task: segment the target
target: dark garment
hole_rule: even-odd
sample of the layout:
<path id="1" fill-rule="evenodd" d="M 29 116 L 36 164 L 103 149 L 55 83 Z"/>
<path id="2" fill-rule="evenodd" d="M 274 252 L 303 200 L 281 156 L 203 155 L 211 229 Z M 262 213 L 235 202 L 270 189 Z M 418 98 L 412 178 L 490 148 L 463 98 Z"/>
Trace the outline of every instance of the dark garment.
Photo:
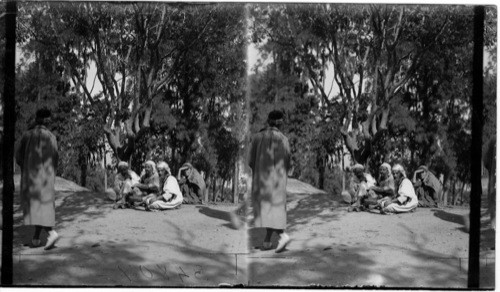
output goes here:
<path id="1" fill-rule="evenodd" d="M 436 193 L 434 189 L 430 187 L 424 185 L 416 188 L 416 192 L 418 199 L 418 207 L 438 207 L 438 198 Z"/>
<path id="2" fill-rule="evenodd" d="M 203 201 L 206 190 L 206 185 L 204 180 L 201 174 L 189 163 L 184 163 L 182 167 L 179 169 L 178 178 L 179 186 L 183 195 L 185 204 L 199 204 Z"/>
<path id="3" fill-rule="evenodd" d="M 418 170 L 414 173 L 414 180 L 416 187 L 415 191 L 417 195 L 419 202 L 418 207 L 437 207 L 440 199 L 442 195 L 443 188 L 441 183 L 433 173 L 425 166 L 420 166 Z M 422 179 L 421 177 L 425 177 Z"/>
<path id="4" fill-rule="evenodd" d="M 199 187 L 195 184 L 189 183 L 190 182 L 185 182 L 180 185 L 180 189 L 183 195 L 183 203 L 186 204 L 198 204 L 202 203 L 203 197 L 203 196 Z"/>
<path id="5" fill-rule="evenodd" d="M 368 208 L 370 206 L 374 206 L 378 204 L 379 196 L 374 192 L 369 192 L 368 194 L 361 199 L 361 205 Z"/>

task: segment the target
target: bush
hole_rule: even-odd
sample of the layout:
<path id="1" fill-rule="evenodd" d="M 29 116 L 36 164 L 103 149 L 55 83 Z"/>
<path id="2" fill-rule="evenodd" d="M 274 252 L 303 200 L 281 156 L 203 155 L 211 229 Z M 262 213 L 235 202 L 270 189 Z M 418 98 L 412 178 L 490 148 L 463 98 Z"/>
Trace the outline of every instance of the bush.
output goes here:
<path id="1" fill-rule="evenodd" d="M 300 175 L 298 179 L 303 182 L 305 182 L 314 186 L 318 186 L 319 175 L 318 171 L 315 168 L 309 167 L 301 171 Z"/>
<path id="2" fill-rule="evenodd" d="M 87 173 L 87 183 L 86 188 L 87 188 L 95 192 L 100 192 L 104 193 L 105 189 L 104 182 L 104 177 L 105 171 L 102 167 L 96 166 L 98 167 L 88 168 Z M 110 184 L 109 181 L 109 174 L 108 177 L 108 181 L 107 186 L 108 188 Z"/>
<path id="3" fill-rule="evenodd" d="M 340 197 L 342 190 L 342 177 L 344 173 L 340 167 L 336 167 L 331 170 L 327 170 L 325 174 L 325 180 L 324 191 L 331 195 Z"/>

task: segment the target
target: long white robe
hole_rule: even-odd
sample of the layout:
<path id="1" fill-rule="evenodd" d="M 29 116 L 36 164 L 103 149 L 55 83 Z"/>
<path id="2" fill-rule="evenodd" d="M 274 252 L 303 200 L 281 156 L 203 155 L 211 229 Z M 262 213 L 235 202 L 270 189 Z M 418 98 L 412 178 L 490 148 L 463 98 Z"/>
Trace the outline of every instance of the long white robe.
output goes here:
<path id="1" fill-rule="evenodd" d="M 287 220 L 286 207 L 286 192 L 287 176 L 290 160 L 290 146 L 287 138 L 276 127 L 269 127 L 254 135 L 250 149 L 249 164 L 253 172 L 252 183 L 252 202 L 254 217 L 255 227 L 261 227 L 277 229 L 285 229 Z"/>
<path id="2" fill-rule="evenodd" d="M 412 184 L 410 180 L 405 177 L 400 184 L 397 191 L 398 196 L 397 198 L 400 203 L 392 203 L 387 206 L 386 209 L 387 212 L 399 213 L 408 212 L 414 209 L 418 206 L 418 199 L 416 195 Z"/>
<path id="3" fill-rule="evenodd" d="M 174 176 L 169 176 L 166 180 L 164 184 L 160 199 L 150 204 L 149 207 L 151 209 L 162 210 L 171 209 L 176 207 L 182 204 L 183 200 L 183 196 L 177 181 Z M 174 198 L 170 200 L 173 196 Z"/>
<path id="4" fill-rule="evenodd" d="M 24 134 L 17 149 L 15 157 L 17 164 L 21 166 L 21 205 L 23 212 L 24 225 L 38 225 L 48 227 L 55 227 L 55 179 L 58 160 L 58 148 L 56 138 L 46 127 L 38 125 Z"/>

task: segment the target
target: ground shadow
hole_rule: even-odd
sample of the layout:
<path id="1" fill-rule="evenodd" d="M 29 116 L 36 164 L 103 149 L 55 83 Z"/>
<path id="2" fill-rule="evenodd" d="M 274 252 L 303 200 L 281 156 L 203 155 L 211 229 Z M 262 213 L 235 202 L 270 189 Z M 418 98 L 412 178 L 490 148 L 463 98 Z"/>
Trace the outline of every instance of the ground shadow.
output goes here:
<path id="1" fill-rule="evenodd" d="M 77 224 L 83 222 L 90 221 L 104 217 L 111 211 L 111 202 L 107 201 L 102 194 L 86 191 L 73 192 L 69 191 L 58 191 L 55 196 L 56 212 L 56 230 L 69 224 Z M 20 198 L 19 193 L 14 193 L 14 222 L 13 245 L 14 251 L 21 246 L 30 243 L 34 230 L 34 226 L 23 226 L 23 215 L 20 203 Z M 46 241 L 46 233 L 42 231 L 41 236 L 42 244 Z"/>
<path id="2" fill-rule="evenodd" d="M 97 216 L 102 216 L 109 212 L 112 204 L 109 200 L 107 200 L 103 194 L 89 191 L 79 191 L 75 192 L 71 191 L 56 191 L 55 199 L 56 211 L 56 220 L 58 224 L 61 223 L 70 222 L 83 214 L 87 216 L 91 219 Z M 14 225 L 22 223 L 22 212 L 19 192 L 14 192 Z"/>
<path id="3" fill-rule="evenodd" d="M 411 288 L 415 287 L 424 288 L 466 288 L 467 278 L 466 266 L 463 259 L 456 251 L 451 254 L 444 254 L 430 249 L 429 239 L 423 234 L 417 234 L 404 224 L 399 224 L 406 232 L 406 236 L 411 244 L 399 251 L 410 260 L 404 260 L 404 265 L 400 266 L 393 266 L 384 271 L 384 276 L 388 282 L 399 283 L 407 283 L 402 287 Z M 420 278 L 422 277 L 426 279 L 423 287 Z M 393 248 L 395 252 L 398 249 Z"/>
<path id="4" fill-rule="evenodd" d="M 333 287 L 337 288 L 346 287 L 355 287 L 345 283 L 352 283 L 353 278 L 362 275 L 369 274 L 370 267 L 376 263 L 372 259 L 362 254 L 363 249 L 356 247 L 347 247 L 334 246 L 331 248 L 311 248 L 305 251 L 289 251 L 277 254 L 273 251 L 263 251 L 249 256 L 250 265 L 249 268 L 250 278 L 249 287 L 269 286 L 290 287 Z"/>
<path id="5" fill-rule="evenodd" d="M 426 284 L 426 288 L 439 288 L 443 287 L 443 283 L 449 283 L 454 281 L 462 283 L 464 289 L 467 283 L 468 256 L 461 256 L 458 254 L 447 255 L 438 253 L 429 249 L 425 237 L 421 237 L 420 240 L 413 240 L 413 246 L 408 249 L 408 255 L 417 258 L 416 265 L 405 265 L 404 269 L 405 274 L 418 276 L 425 272 L 430 280 Z M 495 274 L 495 257 L 484 253 L 480 255 L 480 276 L 481 274 L 480 285 L 481 288 L 494 288 Z M 396 276 L 398 281 L 400 279 L 402 270 L 396 267 L 389 270 L 387 274 L 391 277 L 391 275 Z M 416 281 L 408 278 L 409 288 L 414 286 L 410 284 Z M 414 233 L 407 227 L 408 235 Z M 487 244 L 487 242 L 482 242 L 481 245 Z M 454 285 L 447 288 L 455 287 Z"/>
<path id="6" fill-rule="evenodd" d="M 456 229 L 459 230 L 463 232 L 468 233 L 468 227 L 466 226 L 466 222 L 467 218 L 462 215 L 447 212 L 441 209 L 431 209 L 431 212 L 432 210 L 434 216 L 442 220 L 449 222 L 455 223 L 462 226 Z"/>
<path id="7" fill-rule="evenodd" d="M 303 194 L 294 196 L 288 200 L 287 209 L 287 229 L 291 232 L 298 230 L 304 225 L 309 224 L 312 220 L 326 222 L 338 220 L 339 216 L 339 212 L 334 212 L 343 206 L 343 204 L 329 194 L 323 193 L 314 193 L 312 194 Z"/>
<path id="8" fill-rule="evenodd" d="M 230 222 L 229 221 L 230 219 L 229 214 L 228 212 L 215 209 L 203 206 L 196 206 L 199 212 L 200 213 L 206 216 L 213 218 L 222 220 Z"/>
<path id="9" fill-rule="evenodd" d="M 217 285 L 225 283 L 232 286 L 239 285 L 248 285 L 248 267 L 244 259 L 244 255 L 247 254 L 247 249 L 237 251 L 228 249 L 227 247 L 221 246 L 215 250 L 211 249 L 195 244 L 192 234 L 181 226 L 168 223 L 176 229 L 175 233 L 177 245 L 172 247 L 172 251 L 182 256 L 183 260 L 175 261 L 179 266 L 192 267 L 198 267 L 202 274 L 194 275 L 193 282 L 196 286 L 204 287 Z M 239 232 L 239 236 L 236 240 L 246 241 L 246 230 L 234 231 Z"/>
<path id="10" fill-rule="evenodd" d="M 250 252 L 253 252 L 261 249 L 263 241 L 265 237 L 266 233 L 266 228 L 251 228 L 247 230 L 248 234 L 248 247 Z M 273 243 L 273 248 L 277 247 L 277 243 L 279 238 L 279 236 L 275 233 L 274 232 L 271 238 L 271 242 Z"/>
<path id="11" fill-rule="evenodd" d="M 93 286 L 139 286 L 147 283 L 147 279 L 138 275 L 139 269 L 135 270 L 129 264 L 134 263 L 142 263 L 144 259 L 140 254 L 131 251 L 135 246 L 127 244 L 117 244 L 113 246 L 96 246 L 90 242 L 79 246 L 65 247 L 59 247 L 50 251 L 43 251 L 42 248 L 19 251 L 13 254 L 13 282 L 15 286 Z M 154 273 L 160 275 L 161 270 Z"/>
<path id="12" fill-rule="evenodd" d="M 344 288 L 362 287 L 368 288 L 437 288 L 466 287 L 466 272 L 457 255 L 442 254 L 427 248 L 428 242 L 424 238 L 414 238 L 421 236 L 407 229 L 407 234 L 400 235 L 402 242 L 414 242 L 408 246 L 402 245 L 395 246 L 391 245 L 375 244 L 360 246 L 341 244 L 334 244 L 326 248 L 324 246 L 310 247 L 306 250 L 289 251 L 285 253 L 275 254 L 274 251 L 258 252 L 250 255 L 250 286 L 297 286 L 302 287 L 322 285 L 327 287 Z M 383 249 L 392 251 L 384 261 L 371 255 Z"/>
<path id="13" fill-rule="evenodd" d="M 70 224 L 77 218 L 84 221 L 94 220 L 103 217 L 108 213 L 112 211 L 112 207 L 113 203 L 106 199 L 104 195 L 99 193 L 87 191 L 73 192 L 64 191 L 66 192 L 58 192 L 56 196 L 56 216 L 59 224 Z"/>
<path id="14" fill-rule="evenodd" d="M 14 286 L 85 286 L 94 287 L 98 286 L 131 287 L 213 287 L 223 283 L 231 285 L 246 285 L 248 281 L 246 276 L 247 268 L 242 254 L 246 254 L 246 250 L 235 251 L 224 245 L 207 248 L 196 241 L 197 230 L 186 230 L 186 222 L 173 216 L 171 212 L 157 212 L 158 224 L 170 225 L 176 229 L 174 233 L 164 234 L 169 238 L 161 241 L 162 235 L 153 241 L 144 237 L 105 240 L 99 234 L 114 226 L 98 225 L 90 234 L 78 232 L 70 237 L 69 242 L 59 243 L 53 250 L 45 251 L 41 248 L 31 248 L 23 244 L 30 242 L 34 227 L 22 225 L 22 212 L 17 201 L 14 241 Z M 112 204 L 98 193 L 84 192 L 59 192 L 56 196 L 56 226 L 74 226 L 87 221 L 91 223 L 100 218 L 105 218 L 113 211 Z M 201 213 L 211 217 L 228 221 L 227 212 L 213 208 L 201 207 Z M 244 247 L 246 240 L 246 232 L 242 230 L 233 230 L 230 237 L 242 241 Z M 124 212 L 130 211 L 132 218 L 139 210 L 120 210 Z M 42 245 L 46 239 L 46 234 L 42 233 Z M 153 257 L 151 252 L 145 253 L 144 250 L 154 250 Z M 220 236 L 227 236 L 226 232 L 221 232 Z M 146 225 L 141 231 L 148 232 Z M 242 233 L 235 237 L 234 232 Z"/>

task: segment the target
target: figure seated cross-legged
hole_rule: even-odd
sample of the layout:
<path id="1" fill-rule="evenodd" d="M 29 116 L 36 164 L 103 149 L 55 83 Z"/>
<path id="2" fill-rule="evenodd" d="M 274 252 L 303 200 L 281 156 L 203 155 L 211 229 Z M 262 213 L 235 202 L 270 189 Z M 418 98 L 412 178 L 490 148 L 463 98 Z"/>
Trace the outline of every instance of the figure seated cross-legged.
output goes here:
<path id="1" fill-rule="evenodd" d="M 160 188 L 160 182 L 158 173 L 156 169 L 156 165 L 153 161 L 149 160 L 144 163 L 144 168 L 141 177 L 140 182 L 132 185 L 132 193 L 125 198 L 126 202 L 131 206 L 138 206 L 142 205 L 146 206 L 146 200 L 152 198 L 156 198 Z"/>
<path id="2" fill-rule="evenodd" d="M 157 167 L 161 183 L 163 187 L 158 196 L 146 198 L 146 202 L 147 206 L 146 209 L 151 211 L 172 209 L 180 207 L 183 201 L 183 197 L 178 184 L 177 179 L 173 176 L 171 174 L 170 168 L 166 162 L 160 161 Z"/>
<path id="3" fill-rule="evenodd" d="M 401 165 L 397 164 L 393 166 L 392 171 L 397 188 L 396 192 L 398 196 L 389 202 L 383 202 L 381 214 L 394 213 L 402 213 L 414 211 L 417 207 L 418 203 L 418 199 L 416 195 L 412 184 L 410 180 L 406 177 L 406 173 L 404 169 Z"/>
<path id="4" fill-rule="evenodd" d="M 362 205 L 366 208 L 371 209 L 379 208 L 382 201 L 391 201 L 394 197 L 395 191 L 395 187 L 394 178 L 391 171 L 391 166 L 387 163 L 383 163 L 379 168 L 379 180 L 377 185 L 368 188 L 368 195 L 364 201 Z"/>
<path id="5" fill-rule="evenodd" d="M 361 211 L 365 209 L 362 205 L 362 202 L 368 194 L 368 189 L 373 186 L 374 186 L 375 182 L 374 178 L 368 173 L 365 173 L 365 169 L 363 165 L 357 164 L 351 168 L 354 175 L 351 179 L 350 184 L 350 188 L 348 192 L 349 198 L 345 198 L 343 199 L 351 203 L 351 206 L 347 208 L 349 212 L 354 211 Z"/>
<path id="6" fill-rule="evenodd" d="M 441 183 L 433 173 L 425 166 L 420 166 L 415 172 L 413 178 L 413 182 L 418 199 L 419 203 L 418 204 L 419 207 L 438 207 L 439 199 L 442 193 L 443 188 Z"/>
<path id="7" fill-rule="evenodd" d="M 179 169 L 177 177 L 180 187 L 182 193 L 184 198 L 184 203 L 189 204 L 198 204 L 203 203 L 205 193 L 206 189 L 206 185 L 204 180 L 200 173 L 189 163 L 184 163 L 182 167 Z"/>
<path id="8" fill-rule="evenodd" d="M 140 177 L 133 171 L 129 167 L 127 162 L 122 161 L 118 163 L 117 172 L 114 183 L 113 190 L 116 195 L 116 202 L 113 207 L 114 209 L 119 208 L 123 208 L 125 205 L 125 197 L 132 193 L 132 185 L 139 183 Z"/>

